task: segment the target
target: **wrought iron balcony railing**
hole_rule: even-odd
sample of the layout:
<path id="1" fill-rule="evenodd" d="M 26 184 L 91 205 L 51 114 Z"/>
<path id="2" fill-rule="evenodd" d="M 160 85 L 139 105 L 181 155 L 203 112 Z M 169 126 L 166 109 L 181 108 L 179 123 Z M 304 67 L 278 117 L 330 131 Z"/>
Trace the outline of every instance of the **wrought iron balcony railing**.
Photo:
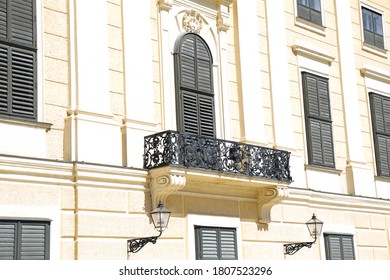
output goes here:
<path id="1" fill-rule="evenodd" d="M 192 134 L 173 131 L 165 131 L 160 133 L 144 137 L 144 169 L 151 169 L 164 166 L 176 166 L 216 171 L 220 172 L 280 180 L 289 182 L 292 180 L 289 166 L 290 152 L 247 144 L 201 136 Z"/>

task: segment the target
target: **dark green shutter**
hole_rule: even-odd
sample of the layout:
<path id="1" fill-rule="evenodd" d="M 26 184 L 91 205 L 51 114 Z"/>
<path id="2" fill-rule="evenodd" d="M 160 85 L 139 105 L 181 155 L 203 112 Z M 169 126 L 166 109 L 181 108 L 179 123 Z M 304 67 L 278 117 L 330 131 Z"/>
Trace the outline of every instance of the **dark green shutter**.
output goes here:
<path id="1" fill-rule="evenodd" d="M 1 223 L 0 221 L 0 260 L 11 260 L 16 259 L 16 223 Z"/>
<path id="2" fill-rule="evenodd" d="M 355 258 L 354 248 L 353 241 L 353 236 L 349 235 L 330 234 L 326 234 L 325 237 L 326 256 L 328 260 L 354 260 Z"/>
<path id="3" fill-rule="evenodd" d="M 8 71 L 9 67 L 8 66 L 8 48 L 1 46 L 0 47 L 0 113 L 7 113 L 8 111 L 8 91 L 9 93 L 8 84 L 9 76 Z"/>
<path id="4" fill-rule="evenodd" d="M 335 167 L 334 156 L 332 125 L 330 104 L 328 84 L 328 79 L 308 73 L 303 72 L 302 75 L 305 110 L 306 127 L 308 148 L 309 164 L 325 166 L 326 167 Z"/>
<path id="5" fill-rule="evenodd" d="M 200 134 L 199 127 L 198 101 L 198 97 L 196 93 L 186 91 L 182 91 L 182 99 L 183 121 L 183 126 L 185 132 L 187 132 L 195 134 Z"/>
<path id="6" fill-rule="evenodd" d="M 0 221 L 0 260 L 11 260 L 15 259 L 22 260 L 45 260 L 50 258 L 50 250 L 49 246 L 50 242 L 50 222 L 30 221 Z"/>
<path id="7" fill-rule="evenodd" d="M 20 244 L 20 260 L 43 260 L 48 259 L 48 251 L 49 253 L 48 243 L 49 233 L 47 224 L 33 223 L 22 223 L 20 226 L 21 237 Z"/>
<path id="8" fill-rule="evenodd" d="M 236 229 L 232 228 L 205 227 L 204 227 L 199 226 L 195 227 L 196 245 L 196 253 L 197 259 L 202 260 L 234 260 L 238 259 L 237 248 L 237 244 Z"/>
<path id="9" fill-rule="evenodd" d="M 7 8 L 7 2 L 3 0 L 0 0 L 0 39 L 6 39 L 7 37 L 7 13 L 8 15 Z"/>
<path id="10" fill-rule="evenodd" d="M 35 9 L 34 5 L 35 1 L 31 0 L 12 0 L 11 11 L 10 15 L 11 17 L 11 26 L 12 42 L 24 44 L 31 46 L 35 46 L 35 30 L 34 26 L 35 16 L 35 12 L 34 14 Z"/>
<path id="11" fill-rule="evenodd" d="M 35 120 L 37 115 L 36 108 L 36 92 L 37 88 L 36 81 L 36 53 L 35 0 L 18 0 L 6 1 L 2 0 L 0 3 L 0 71 L 0 115 L 8 117 L 15 117 L 24 119 Z"/>
<path id="12" fill-rule="evenodd" d="M 380 95 L 373 93 L 368 94 L 370 98 L 371 116 L 373 129 L 373 133 L 375 153 L 376 158 L 377 172 L 379 176 L 390 176 L 390 98 Z"/>
<path id="13" fill-rule="evenodd" d="M 201 37 L 193 33 L 187 33 L 178 39 L 177 45 L 177 50 L 175 50 L 175 63 L 176 85 L 178 128 L 179 131 L 191 133 L 215 138 L 214 98 L 213 93 L 212 66 L 212 59 L 210 51 L 207 45 Z"/>

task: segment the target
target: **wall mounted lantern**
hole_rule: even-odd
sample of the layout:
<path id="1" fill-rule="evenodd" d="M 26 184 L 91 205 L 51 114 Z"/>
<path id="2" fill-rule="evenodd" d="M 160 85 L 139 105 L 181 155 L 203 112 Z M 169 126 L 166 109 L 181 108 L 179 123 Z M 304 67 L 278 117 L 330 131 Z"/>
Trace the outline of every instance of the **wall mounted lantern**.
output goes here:
<path id="1" fill-rule="evenodd" d="M 155 229 L 161 233 L 157 236 L 154 236 L 142 238 L 130 239 L 127 243 L 128 247 L 127 249 L 128 253 L 136 253 L 142 249 L 146 244 L 150 242 L 154 244 L 155 244 L 157 240 L 162 234 L 162 233 L 167 227 L 171 213 L 171 211 L 165 208 L 161 202 L 159 202 L 159 203 L 156 209 L 155 209 L 150 213 Z"/>
<path id="2" fill-rule="evenodd" d="M 308 221 L 306 223 L 308 229 L 310 234 L 314 239 L 314 241 L 310 242 L 294 243 L 288 244 L 284 244 L 284 254 L 292 255 L 294 254 L 302 248 L 305 247 L 311 248 L 311 247 L 316 241 L 318 237 L 321 233 L 323 225 L 323 222 L 321 221 L 316 218 L 315 214 L 313 214 L 312 218 Z"/>

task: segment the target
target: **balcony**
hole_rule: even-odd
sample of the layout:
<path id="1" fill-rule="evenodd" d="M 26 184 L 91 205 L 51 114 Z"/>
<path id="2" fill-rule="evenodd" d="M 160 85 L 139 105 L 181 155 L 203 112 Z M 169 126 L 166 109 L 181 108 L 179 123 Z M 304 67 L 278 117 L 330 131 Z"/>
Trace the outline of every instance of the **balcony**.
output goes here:
<path id="1" fill-rule="evenodd" d="M 247 144 L 201 136 L 192 134 L 173 131 L 166 131 L 144 137 L 144 169 L 152 169 L 167 166 L 171 166 L 205 170 L 252 177 L 283 181 L 289 184 L 292 179 L 290 173 L 289 161 L 290 157 L 290 152 Z"/>

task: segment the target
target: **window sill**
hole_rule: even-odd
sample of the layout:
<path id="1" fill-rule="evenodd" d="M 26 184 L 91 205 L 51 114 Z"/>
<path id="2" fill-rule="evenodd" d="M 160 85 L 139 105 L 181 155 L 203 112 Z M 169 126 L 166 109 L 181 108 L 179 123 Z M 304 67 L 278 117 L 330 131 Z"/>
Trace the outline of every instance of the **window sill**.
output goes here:
<path id="1" fill-rule="evenodd" d="M 385 182 L 386 183 L 390 183 L 390 177 L 381 176 L 375 175 L 377 176 L 374 176 L 375 181 Z"/>
<path id="2" fill-rule="evenodd" d="M 10 118 L 0 117 L 0 123 L 12 125 L 16 125 L 23 126 L 31 127 L 35 128 L 44 129 L 48 132 L 51 128 L 52 124 L 48 123 L 31 121 L 26 120 L 22 120 L 14 119 Z"/>
<path id="3" fill-rule="evenodd" d="M 342 175 L 340 174 L 344 171 L 342 170 L 328 167 L 313 165 L 305 164 L 305 171 L 315 171 L 327 173 L 331 174 Z"/>
<path id="4" fill-rule="evenodd" d="M 297 17 L 295 19 L 295 25 L 297 26 L 305 29 L 318 34 L 322 36 L 326 36 L 326 27 L 321 25 L 316 24 L 310 21 L 303 18 Z"/>
<path id="5" fill-rule="evenodd" d="M 379 56 L 385 58 L 387 58 L 387 50 L 385 49 L 380 48 L 367 43 L 363 42 L 362 48 L 363 50 Z"/>

